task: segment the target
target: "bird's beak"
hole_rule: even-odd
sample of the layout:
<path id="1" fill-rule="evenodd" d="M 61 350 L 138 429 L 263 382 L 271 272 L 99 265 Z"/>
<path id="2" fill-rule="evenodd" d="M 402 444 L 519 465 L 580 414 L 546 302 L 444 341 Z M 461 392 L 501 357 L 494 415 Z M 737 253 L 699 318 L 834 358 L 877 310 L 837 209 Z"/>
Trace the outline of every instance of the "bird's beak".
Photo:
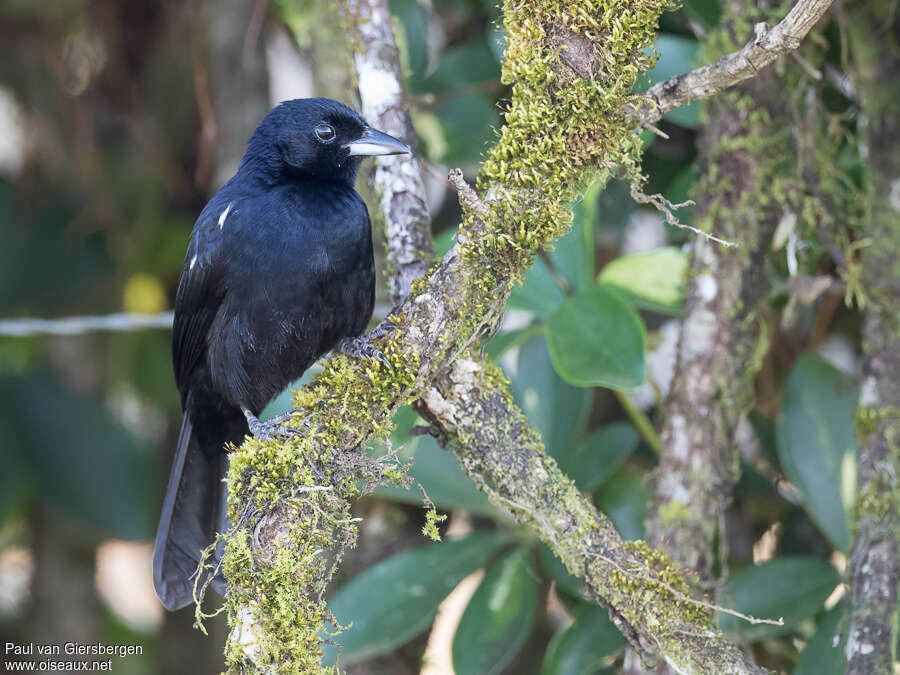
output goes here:
<path id="1" fill-rule="evenodd" d="M 366 156 L 408 154 L 412 151 L 408 146 L 397 139 L 380 131 L 367 127 L 361 137 L 342 146 L 349 150 L 349 156 Z"/>

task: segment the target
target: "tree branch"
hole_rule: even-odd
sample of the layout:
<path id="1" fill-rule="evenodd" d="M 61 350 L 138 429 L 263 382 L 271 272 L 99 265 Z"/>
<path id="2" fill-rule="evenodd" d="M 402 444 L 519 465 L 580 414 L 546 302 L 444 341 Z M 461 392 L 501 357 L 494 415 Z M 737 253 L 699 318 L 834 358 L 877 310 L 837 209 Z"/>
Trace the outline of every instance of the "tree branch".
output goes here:
<path id="1" fill-rule="evenodd" d="M 628 546 L 605 517 L 595 509 L 588 498 L 580 494 L 541 447 L 538 435 L 515 405 L 502 381 L 495 378 L 496 390 L 483 390 L 479 385 L 465 389 L 453 374 L 468 374 L 470 383 L 484 384 L 478 373 L 499 372 L 490 364 L 457 359 L 449 376 L 435 378 L 417 405 L 418 410 L 441 430 L 442 435 L 450 440 L 463 467 L 476 484 L 487 493 L 498 507 L 513 514 L 520 523 L 527 524 L 567 563 L 571 572 L 585 581 L 591 600 L 614 606 L 613 613 L 623 631 L 644 654 L 660 653 L 674 664 L 677 660 L 671 648 L 660 649 L 668 632 L 704 632 L 706 617 L 696 626 L 673 620 L 671 626 L 657 629 L 661 621 L 640 616 L 634 603 L 639 594 L 626 587 L 616 587 L 609 572 L 631 570 L 625 578 L 646 584 L 648 591 L 662 593 L 653 603 L 661 613 L 674 618 L 671 603 L 704 605 L 672 587 L 644 563 L 640 564 L 632 557 L 611 553 L 598 557 L 597 551 L 624 551 Z M 743 655 L 730 645 L 704 642 L 702 650 L 681 643 L 681 651 L 692 655 L 692 665 L 721 663 L 722 653 L 727 654 L 731 666 L 737 659 L 752 672 L 752 663 L 743 663 Z M 390 31 L 361 30 L 356 64 L 368 60 L 365 53 L 394 54 Z M 487 209 L 459 171 L 452 171 L 449 177 L 465 209 L 484 215 Z M 354 4 L 352 14 L 360 28 L 376 21 L 370 17 L 387 13 L 383 0 L 369 0 L 363 5 Z M 546 469 L 532 479 L 540 485 L 522 484 L 519 479 L 528 472 L 511 475 L 497 468 L 509 468 L 511 460 L 542 465 Z M 425 218 L 402 218 L 393 224 L 395 231 L 424 229 L 429 224 Z M 576 541 L 572 546 L 567 533 L 577 528 L 600 529 L 593 542 Z M 389 209 L 391 184 L 381 183 L 379 198 L 383 209 Z M 541 499 L 541 494 L 558 494 L 561 487 L 568 493 L 569 510 L 557 499 Z M 370 110 L 370 88 L 361 88 L 360 95 L 364 111 Z M 410 237 L 397 237 L 387 242 L 388 247 L 400 245 Z M 483 429 L 491 429 L 494 438 L 485 439 Z M 402 279 L 394 278 L 395 287 L 402 288 Z M 561 519 L 568 523 L 557 530 Z M 629 606 L 621 601 L 627 596 Z M 393 105 L 400 106 L 399 96 Z"/>
<path id="2" fill-rule="evenodd" d="M 366 459 L 358 448 L 370 439 L 387 433 L 395 409 L 418 396 L 431 399 L 467 457 L 479 457 L 470 475 L 482 476 L 483 488 L 540 531 L 573 570 L 583 570 L 633 643 L 688 672 L 760 672 L 733 645 L 722 639 L 706 611 L 689 598 L 685 581 L 662 555 L 643 545 L 623 543 L 611 525 L 555 466 L 510 400 L 501 374 L 470 359 L 455 360 L 500 318 L 509 291 L 545 246 L 571 226 L 570 204 L 585 181 L 598 172 L 602 181 L 618 165 L 628 179 L 639 181 L 640 145 L 633 142 L 632 123 L 621 109 L 632 96 L 636 73 L 650 65 L 642 50 L 652 42 L 659 14 L 668 6 L 667 0 L 640 1 L 586 0 L 565 5 L 508 2 L 504 9 L 508 41 L 502 79 L 513 85 L 512 101 L 499 140 L 484 163 L 474 197 L 463 201 L 463 222 L 457 244 L 428 276 L 418 278 L 392 319 L 397 328 L 378 344 L 394 367 L 333 356 L 313 383 L 295 394 L 295 423 L 304 425 L 304 434 L 281 441 L 248 440 L 233 454 L 229 474 L 229 514 L 238 525 L 229 538 L 223 565 L 229 585 L 226 606 L 233 630 L 227 652 L 230 670 L 281 668 L 314 673 L 321 656 L 320 628 L 329 616 L 322 597 L 344 549 L 356 539 L 348 504 L 359 494 L 358 481 L 397 477 L 396 468 Z M 598 56 L 590 72 L 604 87 L 582 79 L 578 62 L 561 58 L 559 35 L 578 34 L 573 46 Z M 473 433 L 501 434 L 492 455 Z M 469 415 L 449 393 L 464 392 L 461 400 L 482 406 L 477 415 Z M 446 416 L 455 410 L 465 415 L 454 422 Z M 325 484 L 332 490 L 307 490 Z"/>
<path id="3" fill-rule="evenodd" d="M 520 523 L 529 524 L 562 560 L 568 561 L 569 571 L 585 581 L 591 600 L 607 605 L 616 592 L 608 572 L 610 567 L 620 571 L 633 568 L 633 561 L 620 557 L 601 556 L 608 569 L 596 570 L 596 574 L 586 573 L 601 565 L 594 550 L 622 549 L 626 545 L 606 518 L 594 509 L 589 499 L 579 494 L 540 445 L 528 448 L 533 454 L 530 461 L 544 464 L 553 475 L 541 474 L 540 491 L 557 493 L 561 483 L 579 508 L 563 514 L 573 525 L 557 530 L 549 524 L 560 519 L 551 510 L 562 507 L 558 500 L 545 501 L 538 499 L 538 486 L 523 485 L 498 467 L 509 468 L 511 458 L 523 461 L 521 438 L 536 440 L 538 436 L 512 401 L 505 386 L 498 381 L 496 391 L 483 391 L 480 387 L 462 388 L 452 373 L 470 373 L 474 382 L 484 379 L 473 375 L 479 370 L 473 361 L 457 360 L 449 377 L 437 377 L 417 405 L 421 413 L 439 428 L 443 437 L 450 439 L 461 463 L 475 484 L 487 492 L 497 506 L 515 515 Z M 656 653 L 668 629 L 656 630 L 657 622 L 625 617 L 626 609 L 620 602 L 612 612 L 623 630 L 638 645 L 651 645 L 650 652 Z M 677 591 L 658 576 L 651 576 L 645 565 L 636 569 L 629 579 L 636 578 L 670 596 L 656 599 L 661 610 L 672 601 L 714 608 Z M 363 54 L 357 55 L 355 63 L 367 60 L 366 52 L 377 54 L 395 53 L 389 31 L 362 31 L 358 43 Z M 693 669 L 700 662 L 712 667 L 723 656 L 716 651 L 726 653 L 730 662 L 744 659 L 739 651 L 724 643 L 720 645 L 703 644 L 703 650 L 685 649 L 693 655 Z M 465 209 L 484 215 L 486 207 L 458 171 L 452 171 L 449 177 Z M 588 544 L 583 548 L 567 546 L 566 532 L 575 527 L 594 527 L 601 521 L 603 534 L 597 536 L 595 545 Z M 352 14 L 358 21 L 374 21 L 368 17 L 386 14 L 384 0 L 369 0 L 363 13 L 356 6 Z M 426 219 L 395 222 L 394 228 L 428 228 Z M 494 437 L 469 444 L 486 426 L 493 431 Z M 363 109 L 369 110 L 369 87 L 360 90 Z M 481 357 L 481 367 L 489 372 L 498 372 Z M 384 209 L 390 202 L 383 192 L 379 196 Z M 494 411 L 494 419 L 486 419 L 482 412 Z M 691 626 L 689 631 L 698 632 L 702 627 Z M 625 589 L 632 600 L 637 595 Z M 513 428 L 518 430 L 517 436 L 508 431 Z M 636 605 L 630 607 L 633 618 Z M 731 611 L 716 607 L 716 611 Z M 752 622 L 761 620 L 745 617 Z"/>
<path id="4" fill-rule="evenodd" d="M 714 63 L 674 77 L 656 84 L 642 94 L 644 100 L 632 108 L 632 113 L 645 125 L 660 120 L 663 113 L 694 101 L 709 98 L 740 82 L 753 77 L 780 57 L 796 49 L 813 26 L 824 16 L 831 4 L 831 0 L 798 0 L 783 20 L 771 28 L 764 22 L 754 24 L 754 37 L 739 50 L 722 56 Z"/>
<path id="5" fill-rule="evenodd" d="M 787 108 L 786 81 L 770 70 L 714 99 L 707 105 L 708 120 L 699 140 L 701 177 L 696 191 L 697 213 L 701 228 L 740 242 L 740 248 L 721 249 L 700 238 L 694 241 L 687 284 L 685 315 L 681 322 L 675 374 L 663 410 L 661 462 L 655 472 L 654 502 L 647 524 L 648 542 L 668 552 L 687 569 L 695 570 L 704 588 L 713 592 L 717 586 L 716 570 L 727 570 L 721 527 L 739 471 L 738 433 L 754 400 L 754 382 L 768 345 L 768 327 L 759 306 L 768 290 L 767 255 L 777 223 L 784 217 L 803 218 L 801 186 L 797 184 L 797 153 L 787 132 L 792 116 Z M 729 43 L 746 38 L 737 32 L 760 14 L 752 1 L 727 3 L 719 31 Z M 785 197 L 777 202 L 767 197 L 774 192 Z"/>
<path id="6" fill-rule="evenodd" d="M 850 38 L 852 72 L 866 124 L 863 133 L 867 152 L 865 236 L 871 240 L 862 257 L 864 299 L 863 318 L 863 381 L 855 425 L 859 444 L 859 492 L 855 505 L 854 549 L 848 565 L 851 574 L 850 627 L 846 650 L 848 675 L 893 673 L 897 660 L 898 588 L 900 581 L 900 393 L 900 316 L 896 310 L 900 291 L 900 271 L 896 265 L 900 252 L 900 156 L 896 150 L 900 140 L 900 123 L 895 104 L 900 93 L 900 47 L 896 3 L 882 0 L 859 0 L 842 6 L 841 20 Z"/>
<path id="7" fill-rule="evenodd" d="M 663 660 L 676 673 L 765 673 L 714 627 L 710 605 L 693 599 L 688 583 L 666 555 L 641 542 L 625 542 L 607 517 L 596 509 L 588 496 L 581 493 L 545 451 L 539 437 L 506 392 L 507 382 L 498 368 L 479 362 L 479 357 L 457 359 L 450 371 L 439 376 L 423 397 L 427 407 L 420 412 L 444 429 L 465 471 L 496 506 L 512 514 L 518 522 L 529 527 L 552 549 L 572 574 L 584 580 L 589 600 L 609 607 L 612 620 L 649 664 Z"/>
<path id="8" fill-rule="evenodd" d="M 409 293 L 412 281 L 425 273 L 435 254 L 421 166 L 415 154 L 402 156 L 378 157 L 372 177 L 373 187 L 380 200 L 375 216 L 383 223 L 386 243 L 389 298 L 394 306 L 399 305 Z M 353 56 L 363 116 L 372 125 L 415 146 L 415 138 L 404 98 L 398 51 L 393 38 L 392 20 L 387 3 L 379 0 L 351 0 L 345 4 L 358 45 Z"/>

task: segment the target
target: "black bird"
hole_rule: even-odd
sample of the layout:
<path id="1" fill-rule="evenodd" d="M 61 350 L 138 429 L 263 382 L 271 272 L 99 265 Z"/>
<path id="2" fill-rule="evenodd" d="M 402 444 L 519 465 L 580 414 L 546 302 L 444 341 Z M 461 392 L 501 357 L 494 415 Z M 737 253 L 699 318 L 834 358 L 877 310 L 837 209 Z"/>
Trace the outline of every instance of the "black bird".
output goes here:
<path id="1" fill-rule="evenodd" d="M 269 436 L 279 422 L 263 423 L 257 418 L 267 403 L 322 355 L 335 348 L 357 357 L 381 357 L 361 334 L 373 314 L 375 278 L 370 223 L 366 206 L 353 186 L 363 156 L 409 153 L 409 148 L 395 138 L 370 128 L 356 112 L 335 101 L 320 98 L 285 101 L 267 114 L 253 134 L 238 171 L 207 204 L 194 225 L 176 296 L 173 344 L 174 369 L 183 409 L 183 418 L 156 538 L 153 566 L 154 588 L 165 607 L 171 611 L 190 604 L 201 551 L 226 527 L 224 475 L 227 467 L 226 442 L 241 443 L 246 434 Z M 221 592 L 223 580 L 217 575 L 212 585 Z"/>

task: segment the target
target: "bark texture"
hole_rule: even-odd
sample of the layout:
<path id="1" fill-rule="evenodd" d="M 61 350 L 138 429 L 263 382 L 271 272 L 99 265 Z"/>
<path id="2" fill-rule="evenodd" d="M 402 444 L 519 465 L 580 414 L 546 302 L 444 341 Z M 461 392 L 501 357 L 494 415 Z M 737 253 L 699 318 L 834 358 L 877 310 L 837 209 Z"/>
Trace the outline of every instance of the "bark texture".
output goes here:
<path id="1" fill-rule="evenodd" d="M 379 344 L 394 368 L 335 357 L 328 362 L 323 373 L 294 398 L 305 434 L 280 442 L 247 441 L 233 456 L 229 480 L 231 518 L 238 526 L 230 539 L 225 561 L 229 590 L 227 608 L 232 629 L 227 662 L 233 671 L 278 669 L 318 673 L 319 629 L 324 618 L 322 594 L 344 546 L 351 545 L 356 533 L 344 506 L 358 494 L 358 478 L 388 475 L 360 458 L 359 445 L 376 436 L 385 435 L 396 407 L 420 395 L 428 401 L 428 409 L 447 426 L 452 442 L 480 460 L 469 462 L 470 474 L 496 500 L 525 496 L 524 508 L 504 504 L 525 522 L 535 526 L 574 572 L 584 574 L 597 597 L 611 604 L 625 633 L 643 653 L 651 653 L 684 672 L 760 672 L 714 628 L 708 608 L 690 597 L 688 585 L 665 556 L 642 544 L 623 543 L 609 523 L 557 468 L 506 392 L 507 383 L 500 372 L 468 358 L 455 362 L 500 316 L 510 289 L 542 248 L 569 227 L 569 205 L 583 181 L 601 166 L 603 176 L 614 163 L 636 181 L 640 147 L 623 110 L 638 70 L 647 67 L 641 49 L 650 43 L 663 2 L 586 0 L 578 3 L 508 3 L 503 7 L 508 41 L 502 78 L 514 88 L 502 135 L 481 169 L 478 193 L 454 173 L 464 217 L 457 244 L 431 273 L 412 282 L 410 295 L 393 314 L 397 328 Z M 560 57 L 569 49 L 568 57 L 588 50 L 596 59 L 585 82 L 581 59 Z M 324 555 L 330 539 L 337 556 Z"/>
<path id="2" fill-rule="evenodd" d="M 373 215 L 384 227 L 389 298 L 393 306 L 399 305 L 408 295 L 413 280 L 425 274 L 428 265 L 435 255 L 421 167 L 416 154 L 378 158 L 372 176 L 373 187 L 380 201 L 379 207 Z M 406 141 L 412 148 L 416 145 L 404 95 L 398 52 L 393 35 L 392 19 L 386 0 L 354 0 L 347 3 L 347 11 L 358 45 L 353 56 L 363 116 L 373 127 Z"/>
<path id="3" fill-rule="evenodd" d="M 571 573 L 585 582 L 590 600 L 609 607 L 611 618 L 649 666 L 664 663 L 677 673 L 765 673 L 714 627 L 710 610 L 692 597 L 689 585 L 666 555 L 641 542 L 625 542 L 612 524 L 558 467 L 507 392 L 508 383 L 499 371 L 472 358 L 458 358 L 450 371 L 439 376 L 424 398 L 428 410 L 423 413 L 444 428 L 464 470 L 495 505 L 509 513 L 547 543 Z"/>
<path id="4" fill-rule="evenodd" d="M 648 564 L 641 551 L 623 541 L 607 518 L 593 507 L 590 499 L 580 494 L 545 452 L 538 435 L 512 401 L 500 377 L 489 378 L 495 386 L 485 388 L 485 372 L 497 374 L 495 367 L 480 356 L 478 362 L 457 358 L 450 373 L 435 379 L 417 403 L 417 408 L 449 440 L 468 475 L 499 507 L 530 527 L 564 560 L 572 573 L 585 580 L 591 601 L 610 606 L 616 623 L 644 655 L 656 654 L 660 645 L 680 630 L 697 630 L 689 615 L 696 612 L 701 625 L 707 623 L 704 611 L 647 576 L 628 577 L 625 569 Z M 428 213 L 392 209 L 394 204 L 415 196 L 424 205 L 424 186 L 408 171 L 396 172 L 394 180 L 379 182 L 376 176 L 393 171 L 391 158 L 378 158 L 375 176 L 382 215 L 397 235 L 386 229 L 387 251 L 401 253 L 409 240 L 432 241 Z M 389 23 L 371 19 L 383 29 L 367 24 L 367 17 L 384 16 L 387 12 L 385 0 L 370 0 L 352 8 L 360 33 L 360 53 L 353 59 L 360 74 L 360 63 L 369 63 L 385 54 L 397 61 Z M 683 651 L 665 658 L 676 665 L 694 670 L 701 664 L 711 672 L 739 663 L 744 672 L 753 672 L 753 663 L 745 661 L 742 653 L 713 632 Z M 398 135 L 411 127 L 400 97 L 386 100 L 371 87 L 360 87 L 360 99 L 368 117 L 381 109 L 380 119 L 394 119 Z M 401 294 L 400 300 L 409 292 L 411 280 L 400 265 L 390 269 L 392 291 Z M 585 50 L 563 50 L 564 61 L 579 72 L 591 72 Z M 456 174 L 455 181 L 464 202 L 477 209 L 477 197 Z M 397 77 L 389 63 L 379 62 L 380 77 Z M 592 537 L 571 537 L 579 530 L 595 530 Z M 658 608 L 656 617 L 642 609 L 649 603 Z M 399 91 L 399 82 L 384 87 L 388 91 Z M 645 585 L 642 594 L 632 591 L 637 583 Z M 572 36 L 556 32 L 556 40 Z"/>
<path id="5" fill-rule="evenodd" d="M 847 673 L 869 675 L 895 672 L 898 619 L 898 582 L 900 578 L 900 484 L 900 311 L 900 154 L 897 150 L 900 140 L 900 28 L 895 3 L 883 0 L 849 3 L 844 18 L 851 40 L 853 74 L 865 123 L 864 140 L 868 153 L 865 235 L 871 242 L 862 253 L 863 283 L 865 298 L 863 334 L 863 382 L 857 419 L 859 447 L 859 495 L 856 502 L 855 543 L 849 566 L 851 622 L 847 646 Z"/>
<path id="6" fill-rule="evenodd" d="M 773 196 L 789 161 L 787 129 L 789 117 L 775 92 L 784 91 L 785 83 L 772 69 L 708 102 L 700 144 L 700 181 L 695 198 L 701 228 L 740 245 L 725 248 L 699 237 L 693 242 L 686 294 L 685 316 L 681 324 L 676 365 L 672 386 L 663 407 L 662 451 L 656 475 L 653 507 L 647 523 L 648 542 L 672 555 L 684 568 L 695 572 L 702 586 L 712 591 L 728 562 L 719 558 L 725 536 L 721 529 L 739 471 L 738 429 L 754 401 L 754 380 L 767 347 L 767 327 L 759 308 L 767 290 L 766 267 L 772 236 L 780 218 L 797 215 L 790 202 Z M 753 2 L 727 2 L 719 35 L 710 40 L 737 44 L 748 38 L 739 32 L 760 18 Z"/>

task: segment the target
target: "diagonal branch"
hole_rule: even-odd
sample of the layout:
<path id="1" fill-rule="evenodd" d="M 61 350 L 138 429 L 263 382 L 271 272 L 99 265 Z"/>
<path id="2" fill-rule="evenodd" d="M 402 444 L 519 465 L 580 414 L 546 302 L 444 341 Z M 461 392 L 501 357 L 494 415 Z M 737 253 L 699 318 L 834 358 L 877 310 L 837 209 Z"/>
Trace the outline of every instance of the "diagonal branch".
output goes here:
<path id="1" fill-rule="evenodd" d="M 773 27 L 763 22 L 755 24 L 753 38 L 739 50 L 722 56 L 714 63 L 671 78 L 653 86 L 641 95 L 644 99 L 632 112 L 643 124 L 652 123 L 660 119 L 663 113 L 694 101 L 708 98 L 740 82 L 750 78 L 782 56 L 796 49 L 813 26 L 824 16 L 831 4 L 831 0 L 798 0 L 784 19 Z"/>
<path id="2" fill-rule="evenodd" d="M 675 639 L 677 650 L 668 644 L 667 630 L 657 630 L 672 604 L 692 605 L 728 611 L 697 600 L 668 584 L 639 549 L 623 541 L 607 518 L 595 509 L 588 498 L 578 492 L 543 449 L 539 437 L 513 402 L 501 377 L 484 378 L 484 374 L 500 372 L 482 356 L 480 364 L 463 358 L 454 362 L 451 372 L 435 379 L 415 407 L 440 429 L 442 436 L 450 440 L 460 462 L 475 484 L 487 493 L 497 506 L 513 514 L 519 522 L 530 526 L 568 566 L 569 571 L 585 581 L 588 597 L 597 603 L 611 605 L 613 617 L 635 646 L 652 660 L 655 653 L 676 666 L 704 664 L 726 670 L 752 672 L 753 666 L 740 651 L 719 638 L 692 643 L 682 636 Z M 385 0 L 368 0 L 350 5 L 357 32 L 355 64 L 370 63 L 382 55 L 395 53 Z M 377 172 L 391 171 L 392 159 L 379 157 L 375 185 L 382 208 L 387 212 L 397 196 L 394 189 L 413 190 L 422 183 L 377 181 Z M 400 91 L 399 79 L 374 92 L 372 87 L 360 87 L 361 102 L 366 116 L 390 110 L 391 103 L 383 102 L 381 91 Z M 389 250 L 416 236 L 430 237 L 427 219 L 412 218 L 393 222 L 394 232 L 411 231 L 411 236 L 387 237 Z M 449 176 L 465 208 L 483 215 L 485 206 L 457 170 Z M 571 540 L 566 534 L 581 527 L 595 532 L 592 538 Z M 524 471 L 510 475 L 508 468 L 516 464 L 542 467 L 542 472 Z M 398 72 L 382 61 L 377 68 L 382 78 Z M 399 95 L 393 100 L 393 114 L 405 117 Z M 392 288 L 404 288 L 400 276 L 395 269 Z M 681 662 L 674 651 L 690 653 L 692 658 Z M 616 572 L 632 586 L 618 586 Z M 633 584 L 645 584 L 646 593 L 635 592 Z M 390 221 L 390 211 L 380 215 Z M 494 383 L 493 387 L 485 386 L 485 379 Z M 687 590 L 680 578 L 675 582 Z M 400 127 L 408 128 L 406 119 Z"/>
<path id="3" fill-rule="evenodd" d="M 687 592 L 685 582 L 663 555 L 643 545 L 624 543 L 609 523 L 559 470 L 510 399 L 501 372 L 470 359 L 456 359 L 499 319 L 510 290 L 541 250 L 571 226 L 570 203 L 599 165 L 603 181 L 617 165 L 626 178 L 639 183 L 640 145 L 634 142 L 632 122 L 621 109 L 632 96 L 637 73 L 651 65 L 643 50 L 652 43 L 660 13 L 669 6 L 668 0 L 583 0 L 564 4 L 508 1 L 503 8 L 508 38 L 502 80 L 514 86 L 506 122 L 478 177 L 479 198 L 463 202 L 463 221 L 457 243 L 434 270 L 410 284 L 410 294 L 391 316 L 396 329 L 378 345 L 394 367 L 333 356 L 313 383 L 295 393 L 296 423 L 304 425 L 304 434 L 277 441 L 247 440 L 232 456 L 228 479 L 230 515 L 234 523 L 251 503 L 253 516 L 229 537 L 223 565 L 229 586 L 225 604 L 232 627 L 226 658 L 232 672 L 277 669 L 318 673 L 322 646 L 320 629 L 329 616 L 322 596 L 344 550 L 355 542 L 356 530 L 348 506 L 359 493 L 360 479 L 379 480 L 398 472 L 367 460 L 359 450 L 363 443 L 387 433 L 395 409 L 415 398 L 425 396 L 450 431 L 469 471 L 491 495 L 540 532 L 573 571 L 581 570 L 634 644 L 685 672 L 760 672 L 718 632 L 706 611 L 676 595 Z M 593 54 L 589 82 L 582 77 L 581 61 L 561 57 L 567 44 L 581 54 Z M 332 486 L 331 490 L 306 490 L 313 485 Z"/>

